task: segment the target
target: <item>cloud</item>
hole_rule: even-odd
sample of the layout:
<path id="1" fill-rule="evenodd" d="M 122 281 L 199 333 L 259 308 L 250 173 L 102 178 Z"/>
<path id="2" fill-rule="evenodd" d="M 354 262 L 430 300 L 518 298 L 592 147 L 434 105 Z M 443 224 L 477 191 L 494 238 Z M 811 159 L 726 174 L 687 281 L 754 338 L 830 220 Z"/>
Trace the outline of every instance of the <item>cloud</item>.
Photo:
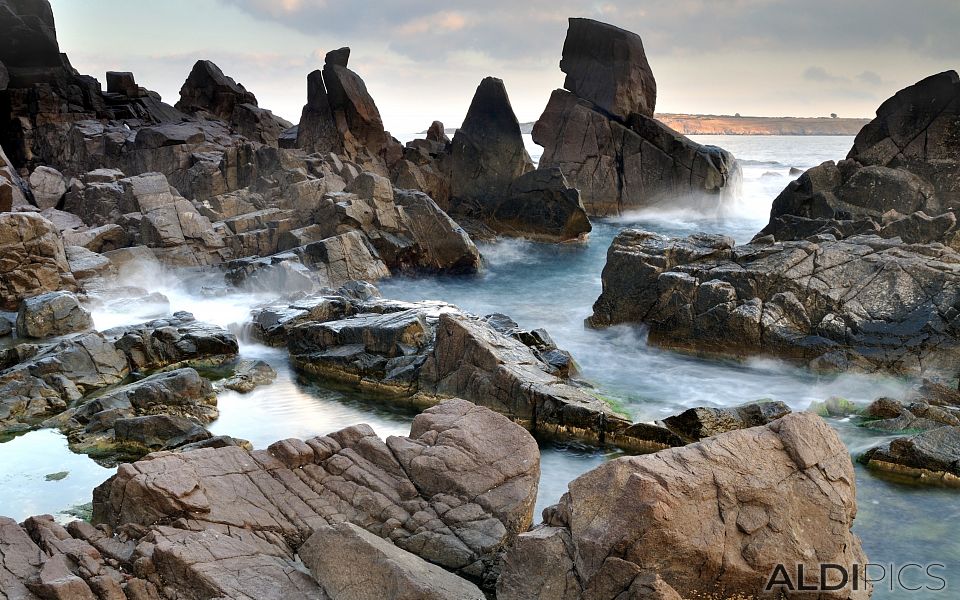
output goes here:
<path id="1" fill-rule="evenodd" d="M 884 82 L 880 75 L 872 71 L 864 71 L 857 75 L 857 80 L 863 83 L 876 86 L 884 85 Z"/>
<path id="2" fill-rule="evenodd" d="M 850 80 L 847 77 L 835 75 L 830 73 L 824 68 L 817 66 L 810 66 L 802 74 L 803 79 L 815 82 L 838 83 L 849 83 Z"/>

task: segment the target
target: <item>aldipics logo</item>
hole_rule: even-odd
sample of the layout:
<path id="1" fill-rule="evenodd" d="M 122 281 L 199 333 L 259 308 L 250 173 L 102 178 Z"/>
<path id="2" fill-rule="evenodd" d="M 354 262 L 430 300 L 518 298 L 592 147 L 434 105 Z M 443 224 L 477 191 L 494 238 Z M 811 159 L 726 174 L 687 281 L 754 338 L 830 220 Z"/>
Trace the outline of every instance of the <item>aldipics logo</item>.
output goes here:
<path id="1" fill-rule="evenodd" d="M 943 591 L 947 589 L 947 579 L 942 575 L 947 566 L 940 563 L 919 564 L 914 562 L 900 565 L 871 563 L 847 565 L 828 563 L 822 563 L 818 565 L 791 565 L 777 564 L 772 571 L 764 588 L 764 593 L 778 590 L 796 592 L 827 592 L 848 589 L 852 591 L 867 590 L 870 586 L 907 593 L 925 591 Z"/>

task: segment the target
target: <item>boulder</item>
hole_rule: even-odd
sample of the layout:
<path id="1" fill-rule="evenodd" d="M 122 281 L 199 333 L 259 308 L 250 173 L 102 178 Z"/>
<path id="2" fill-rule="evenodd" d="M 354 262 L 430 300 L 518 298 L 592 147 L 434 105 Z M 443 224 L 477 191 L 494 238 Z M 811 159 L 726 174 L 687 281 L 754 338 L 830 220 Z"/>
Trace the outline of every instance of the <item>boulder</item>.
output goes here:
<path id="1" fill-rule="evenodd" d="M 16 327 L 18 337 L 45 338 L 90 330 L 94 327 L 90 312 L 81 306 L 75 295 L 69 292 L 50 292 L 24 300 L 21 304 L 17 317 Z"/>
<path id="2" fill-rule="evenodd" d="M 119 94 L 130 97 L 136 97 L 140 95 L 140 89 L 135 80 L 134 74 L 130 72 L 106 71 L 107 93 Z"/>
<path id="3" fill-rule="evenodd" d="M 277 375 L 276 371 L 267 363 L 261 360 L 241 360 L 233 369 L 232 375 L 223 381 L 217 382 L 218 386 L 242 393 L 248 393 L 259 386 L 268 385 L 274 381 Z"/>
<path id="4" fill-rule="evenodd" d="M 592 229 L 578 190 L 570 186 L 559 168 L 553 167 L 530 171 L 514 180 L 510 185 L 506 197 L 493 208 L 491 216 L 485 220 L 486 224 L 498 233 L 548 242 L 560 242 L 583 239 Z"/>
<path id="5" fill-rule="evenodd" d="M 351 523 L 339 523 L 318 528 L 299 549 L 298 555 L 326 592 L 339 600 L 363 600 L 375 598 L 390 598 L 396 600 L 482 600 L 486 597 L 477 586 Z M 357 573 L 363 573 L 363 577 L 357 577 Z"/>
<path id="6" fill-rule="evenodd" d="M 945 246 L 910 246 L 874 235 L 855 235 L 839 240 L 830 233 L 804 240 L 772 243 L 759 238 L 749 245 L 735 246 L 731 238 L 702 234 L 676 239 L 637 230 L 624 230 L 611 243 L 603 273 L 603 290 L 587 323 L 599 328 L 620 323 L 648 323 L 650 343 L 705 354 L 741 357 L 762 353 L 802 362 L 816 369 L 877 371 L 954 376 L 960 359 L 952 309 L 957 301 L 957 278 L 960 274 L 960 254 Z"/>
<path id="7" fill-rule="evenodd" d="M 16 169 L 6 155 L 2 147 L 0 147 L 0 213 L 5 212 L 10 212 L 14 207 L 27 206 L 29 205 L 28 199 L 30 192 L 29 186 L 23 180 Z"/>
<path id="8" fill-rule="evenodd" d="M 928 215 L 942 215 L 937 223 L 925 223 L 918 216 L 897 225 L 885 237 L 904 234 L 903 242 L 912 243 L 947 242 L 946 233 L 954 229 L 948 222 L 950 212 L 960 207 L 960 161 L 956 158 L 960 143 L 950 132 L 960 124 L 960 78 L 955 71 L 947 71 L 926 78 L 898 92 L 877 109 L 877 117 L 860 130 L 846 159 L 837 163 L 828 161 L 803 173 L 786 187 L 773 203 L 769 222 L 760 235 L 773 235 L 778 239 L 797 239 L 791 228 L 791 217 L 833 220 L 869 219 L 887 226 L 889 214 L 904 216 L 919 212 L 928 220 Z"/>
<path id="9" fill-rule="evenodd" d="M 524 147 L 518 122 L 511 105 L 502 80 L 487 76 L 478 86 L 463 123 L 454 135 L 452 149 L 451 196 L 454 213 L 463 212 L 481 217 L 492 212 L 498 199 L 506 198 L 511 184 L 516 178 L 533 169 L 533 163 Z"/>
<path id="10" fill-rule="evenodd" d="M 107 224 L 102 226 L 80 230 L 67 231 L 63 233 L 64 246 L 80 246 L 95 253 L 101 253 L 126 247 L 129 237 L 126 231 L 120 226 L 116 224 Z"/>
<path id="11" fill-rule="evenodd" d="M 89 250 L 81 246 L 66 246 L 65 251 L 71 271 L 76 279 L 87 287 L 91 279 L 100 278 L 105 278 L 115 275 L 115 269 L 110 259 L 98 253 Z"/>
<path id="12" fill-rule="evenodd" d="M 663 420 L 665 426 L 671 431 L 687 442 L 694 442 L 731 431 L 764 425 L 791 412 L 790 408 L 781 401 L 758 401 L 731 408 L 697 407 L 689 409 L 678 415 L 672 416 Z"/>
<path id="13" fill-rule="evenodd" d="M 75 281 L 70 273 L 70 269 L 59 233 L 52 223 L 40 215 L 31 213 L 2 213 L 0 217 L 0 308 L 14 311 L 24 298 L 52 291 L 75 289 Z"/>
<path id="14" fill-rule="evenodd" d="M 468 234 L 435 203 L 431 197 L 422 192 L 407 190 L 395 190 L 394 201 L 397 206 L 402 208 L 402 226 L 414 243 L 412 255 L 405 256 L 399 264 L 392 265 L 399 269 L 430 273 L 463 274 L 477 273 L 482 267 L 482 259 L 479 251 Z"/>
<path id="15" fill-rule="evenodd" d="M 563 87 L 578 97 L 590 101 L 599 109 L 615 118 L 625 121 L 634 113 L 653 118 L 656 101 L 656 82 L 646 58 L 641 38 L 636 34 L 608 24 L 585 18 L 570 18 L 559 67 L 566 75 Z"/>
<path id="16" fill-rule="evenodd" d="M 31 174 L 29 180 L 35 205 L 42 209 L 55 208 L 59 205 L 67 190 L 67 184 L 63 175 L 55 169 L 45 166 L 39 166 Z"/>
<path id="17" fill-rule="evenodd" d="M 884 471 L 907 475 L 925 483 L 935 482 L 960 483 L 960 427 L 947 425 L 930 429 L 912 436 L 898 438 L 869 450 L 860 457 L 860 461 L 869 467 Z"/>
<path id="18" fill-rule="evenodd" d="M 94 492 L 94 522 L 118 526 L 126 522 L 148 527 L 157 522 L 176 523 L 179 517 L 188 532 L 219 532 L 224 538 L 251 543 L 292 566 L 293 555 L 320 527 L 349 521 L 425 560 L 478 580 L 495 570 L 499 552 L 531 522 L 539 475 L 539 453 L 534 438 L 502 416 L 462 400 L 452 400 L 427 410 L 415 419 L 409 437 L 378 438 L 368 426 L 360 425 L 305 441 L 292 439 L 278 442 L 266 449 L 253 452 L 234 446 L 177 453 L 158 453 L 121 469 Z"/>
<path id="19" fill-rule="evenodd" d="M 497 598 L 599 598 L 753 597 L 760 595 L 778 564 L 785 565 L 795 576 L 797 565 L 803 565 L 807 583 L 819 582 L 821 562 L 842 565 L 849 571 L 868 560 L 851 529 L 856 512 L 854 471 L 847 451 L 834 430 L 816 415 L 797 412 L 760 427 L 729 432 L 685 447 L 660 451 L 653 455 L 615 458 L 572 481 L 558 504 L 544 510 L 544 525 L 521 535 L 506 554 Z M 856 590 L 849 580 L 829 597 L 850 599 L 870 597 L 870 584 L 858 578 Z M 823 583 L 837 584 L 835 575 Z M 793 598 L 797 591 L 781 590 Z"/>
<path id="20" fill-rule="evenodd" d="M 141 447 L 145 449 L 144 453 L 165 449 L 170 449 L 208 439 L 212 437 L 211 433 L 191 419 L 174 415 L 160 414 L 121 418 L 117 419 L 113 422 L 114 438 L 116 443 L 127 448 L 131 446 Z"/>

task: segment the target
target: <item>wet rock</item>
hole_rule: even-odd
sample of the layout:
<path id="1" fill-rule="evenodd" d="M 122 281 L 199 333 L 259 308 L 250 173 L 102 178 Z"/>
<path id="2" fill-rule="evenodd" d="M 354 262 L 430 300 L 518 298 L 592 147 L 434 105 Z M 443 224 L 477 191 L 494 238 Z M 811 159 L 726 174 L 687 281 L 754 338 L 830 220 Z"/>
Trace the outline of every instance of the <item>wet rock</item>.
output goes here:
<path id="1" fill-rule="evenodd" d="M 67 190 L 66 180 L 60 172 L 50 167 L 44 166 L 40 166 L 34 170 L 29 179 L 34 201 L 37 206 L 42 209 L 57 207 L 60 203 Z"/>
<path id="2" fill-rule="evenodd" d="M 184 444 L 193 443 L 207 439 L 211 437 L 211 433 L 191 419 L 173 415 L 161 414 L 117 419 L 113 424 L 115 441 L 118 445 L 142 447 L 149 451 L 175 448 Z"/>
<path id="3" fill-rule="evenodd" d="M 667 428 L 687 442 L 694 442 L 731 431 L 764 425 L 791 412 L 790 408 L 782 401 L 760 401 L 729 408 L 699 407 L 689 409 L 678 415 L 672 416 L 662 420 Z"/>
<path id="4" fill-rule="evenodd" d="M 954 411 L 920 402 L 912 402 L 906 405 L 889 398 L 879 398 L 866 407 L 861 414 L 863 427 L 882 431 L 903 433 L 923 431 L 940 428 L 945 425 L 960 426 L 960 412 Z"/>
<path id="5" fill-rule="evenodd" d="M 955 484 L 960 483 L 960 427 L 952 426 L 941 426 L 912 436 L 897 438 L 885 444 L 869 450 L 861 456 L 860 461 L 872 468 L 911 476 L 923 482 L 939 481 Z"/>
<path id="6" fill-rule="evenodd" d="M 467 233 L 452 219 L 425 193 L 409 190 L 394 190 L 394 201 L 403 211 L 403 225 L 408 235 L 414 242 L 413 252 L 396 265 L 398 269 L 431 273 L 464 274 L 475 273 L 480 270 L 482 263 L 480 253 Z"/>
<path id="7" fill-rule="evenodd" d="M 22 302 L 17 317 L 17 333 L 19 337 L 42 338 L 64 335 L 93 329 L 93 322 L 90 312 L 81 306 L 75 295 L 69 292 L 50 292 L 29 298 Z"/>
<path id="8" fill-rule="evenodd" d="M 140 325 L 110 329 L 103 332 L 113 342 L 116 347 L 127 355 L 132 369 L 139 371 L 147 371 L 178 366 L 188 366 L 199 367 L 218 366 L 235 359 L 238 352 L 238 344 L 235 336 L 221 327 L 198 321 L 189 312 L 179 311 L 169 317 L 150 321 Z"/>
<path id="9" fill-rule="evenodd" d="M 179 539 L 178 553 L 221 539 L 218 544 L 247 544 L 247 565 L 263 564 L 262 554 L 277 558 L 271 565 L 293 567 L 293 554 L 318 528 L 348 521 L 432 563 L 476 579 L 495 569 L 497 554 L 531 522 L 539 474 L 539 453 L 534 438 L 502 416 L 462 400 L 452 400 L 425 411 L 414 420 L 410 438 L 390 437 L 385 444 L 365 424 L 308 440 L 283 440 L 264 450 L 252 452 L 236 447 L 153 454 L 144 460 L 120 467 L 117 475 L 94 491 L 94 522 L 118 526 L 124 523 L 149 527 L 156 522 L 179 523 L 182 528 L 158 528 L 144 541 Z M 171 585 L 186 585 L 198 571 L 224 579 L 232 562 L 160 559 L 160 541 L 156 541 L 152 562 L 163 572 L 172 574 Z M 230 576 L 235 585 L 255 585 Z M 222 558 L 236 553 L 215 553 Z"/>
<path id="10" fill-rule="evenodd" d="M 579 190 L 584 208 L 589 215 L 613 215 L 646 207 L 675 205 L 680 197 L 697 209 L 714 211 L 725 200 L 725 192 L 738 184 L 741 170 L 730 153 L 714 146 L 702 146 L 675 132 L 652 117 L 656 95 L 656 86 L 638 36 L 613 26 L 586 19 L 570 19 L 560 68 L 567 74 L 563 90 L 555 90 L 533 129 L 533 140 L 545 149 L 538 166 L 559 168 L 571 186 Z"/>
<path id="11" fill-rule="evenodd" d="M 233 390 L 242 393 L 248 393 L 259 386 L 267 385 L 273 382 L 277 375 L 276 371 L 268 364 L 261 360 L 252 361 L 250 360 L 243 360 L 235 367 L 232 375 L 224 381 L 218 383 L 227 389 Z"/>
<path id="12" fill-rule="evenodd" d="M 434 565 L 351 523 L 339 523 L 329 527 L 319 527 L 300 549 L 298 555 L 324 589 L 334 598 L 345 600 L 357 600 L 378 597 L 406 600 L 481 600 L 485 597 L 482 591 L 473 584 Z M 355 575 L 362 572 L 364 576 L 360 579 Z"/>
<path id="13" fill-rule="evenodd" d="M 585 18 L 570 18 L 559 69 L 566 74 L 564 87 L 577 96 L 591 102 L 603 111 L 623 120 L 636 113 L 653 118 L 656 101 L 656 82 L 646 58 L 642 42 L 638 35 L 608 24 Z"/>
<path id="14" fill-rule="evenodd" d="M 872 235 L 855 235 L 839 241 L 830 234 L 808 240 L 769 244 L 762 241 L 735 247 L 732 238 L 700 234 L 677 240 L 634 229 L 621 232 L 611 245 L 603 275 L 603 291 L 588 322 L 595 327 L 628 322 L 648 323 L 651 343 L 691 351 L 741 357 L 761 352 L 808 363 L 812 368 L 827 370 L 882 370 L 895 373 L 955 373 L 959 358 L 951 308 L 956 302 L 954 281 L 960 272 L 960 256 L 950 248 L 909 245 Z"/>
<path id="15" fill-rule="evenodd" d="M 515 179 L 510 185 L 507 197 L 493 209 L 491 217 L 485 220 L 486 224 L 499 233 L 541 241 L 558 242 L 582 239 L 593 229 L 580 199 L 579 191 L 568 184 L 560 169 L 554 167 L 534 170 Z"/>
<path id="16" fill-rule="evenodd" d="M 70 270 L 59 233 L 51 222 L 39 215 L 30 213 L 2 213 L 0 217 L 0 308 L 15 310 L 23 298 L 53 291 L 75 289 L 76 285 Z"/>
<path id="17" fill-rule="evenodd" d="M 464 212 L 481 218 L 494 210 L 497 200 L 507 197 L 511 183 L 518 177 L 532 170 L 534 165 L 524 147 L 518 122 L 501 79 L 487 77 L 479 84 L 463 123 L 454 135 L 452 146 L 451 196 L 454 213 Z"/>
<path id="18" fill-rule="evenodd" d="M 790 414 L 765 426 L 726 433 L 683 448 L 664 450 L 651 455 L 613 459 L 573 481 L 559 503 L 544 511 L 545 523 L 531 532 L 522 534 L 506 555 L 497 598 L 611 598 L 625 592 L 629 597 L 679 598 L 713 594 L 750 597 L 763 588 L 776 564 L 804 565 L 812 580 L 818 576 L 821 561 L 850 566 L 866 562 L 858 537 L 850 531 L 856 511 L 853 468 L 845 448 L 833 430 L 815 414 Z M 861 580 L 858 592 L 844 587 L 843 598 L 869 598 L 869 585 Z M 638 596 L 641 584 L 647 596 Z"/>

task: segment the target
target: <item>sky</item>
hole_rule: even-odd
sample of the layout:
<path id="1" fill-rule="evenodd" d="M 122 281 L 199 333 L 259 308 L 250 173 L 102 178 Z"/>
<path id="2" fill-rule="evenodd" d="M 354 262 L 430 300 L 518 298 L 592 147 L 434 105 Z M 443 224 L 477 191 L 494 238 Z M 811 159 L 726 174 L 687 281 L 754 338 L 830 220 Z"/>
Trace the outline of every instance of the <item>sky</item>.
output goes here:
<path id="1" fill-rule="evenodd" d="M 132 2 L 128 0 L 52 0 L 60 46 L 78 70 L 104 81 L 107 70 L 133 71 L 139 84 L 160 93 L 172 105 L 179 97 L 179 89 L 196 59 L 210 59 L 257 96 L 260 106 L 296 123 L 306 96 L 306 74 L 322 65 L 327 50 L 351 46 L 350 67 L 361 75 L 378 106 L 387 129 L 398 135 L 422 131 L 436 118 L 453 127 L 462 121 L 478 82 L 487 75 L 503 78 L 519 121 L 537 120 L 553 90 L 564 83 L 559 65 L 568 16 L 590 17 L 639 33 L 658 86 L 657 112 L 775 116 L 822 116 L 871 117 L 883 99 L 926 76 L 960 66 L 960 0 L 676 0 L 616 1 L 536 0 L 173 0 Z"/>

